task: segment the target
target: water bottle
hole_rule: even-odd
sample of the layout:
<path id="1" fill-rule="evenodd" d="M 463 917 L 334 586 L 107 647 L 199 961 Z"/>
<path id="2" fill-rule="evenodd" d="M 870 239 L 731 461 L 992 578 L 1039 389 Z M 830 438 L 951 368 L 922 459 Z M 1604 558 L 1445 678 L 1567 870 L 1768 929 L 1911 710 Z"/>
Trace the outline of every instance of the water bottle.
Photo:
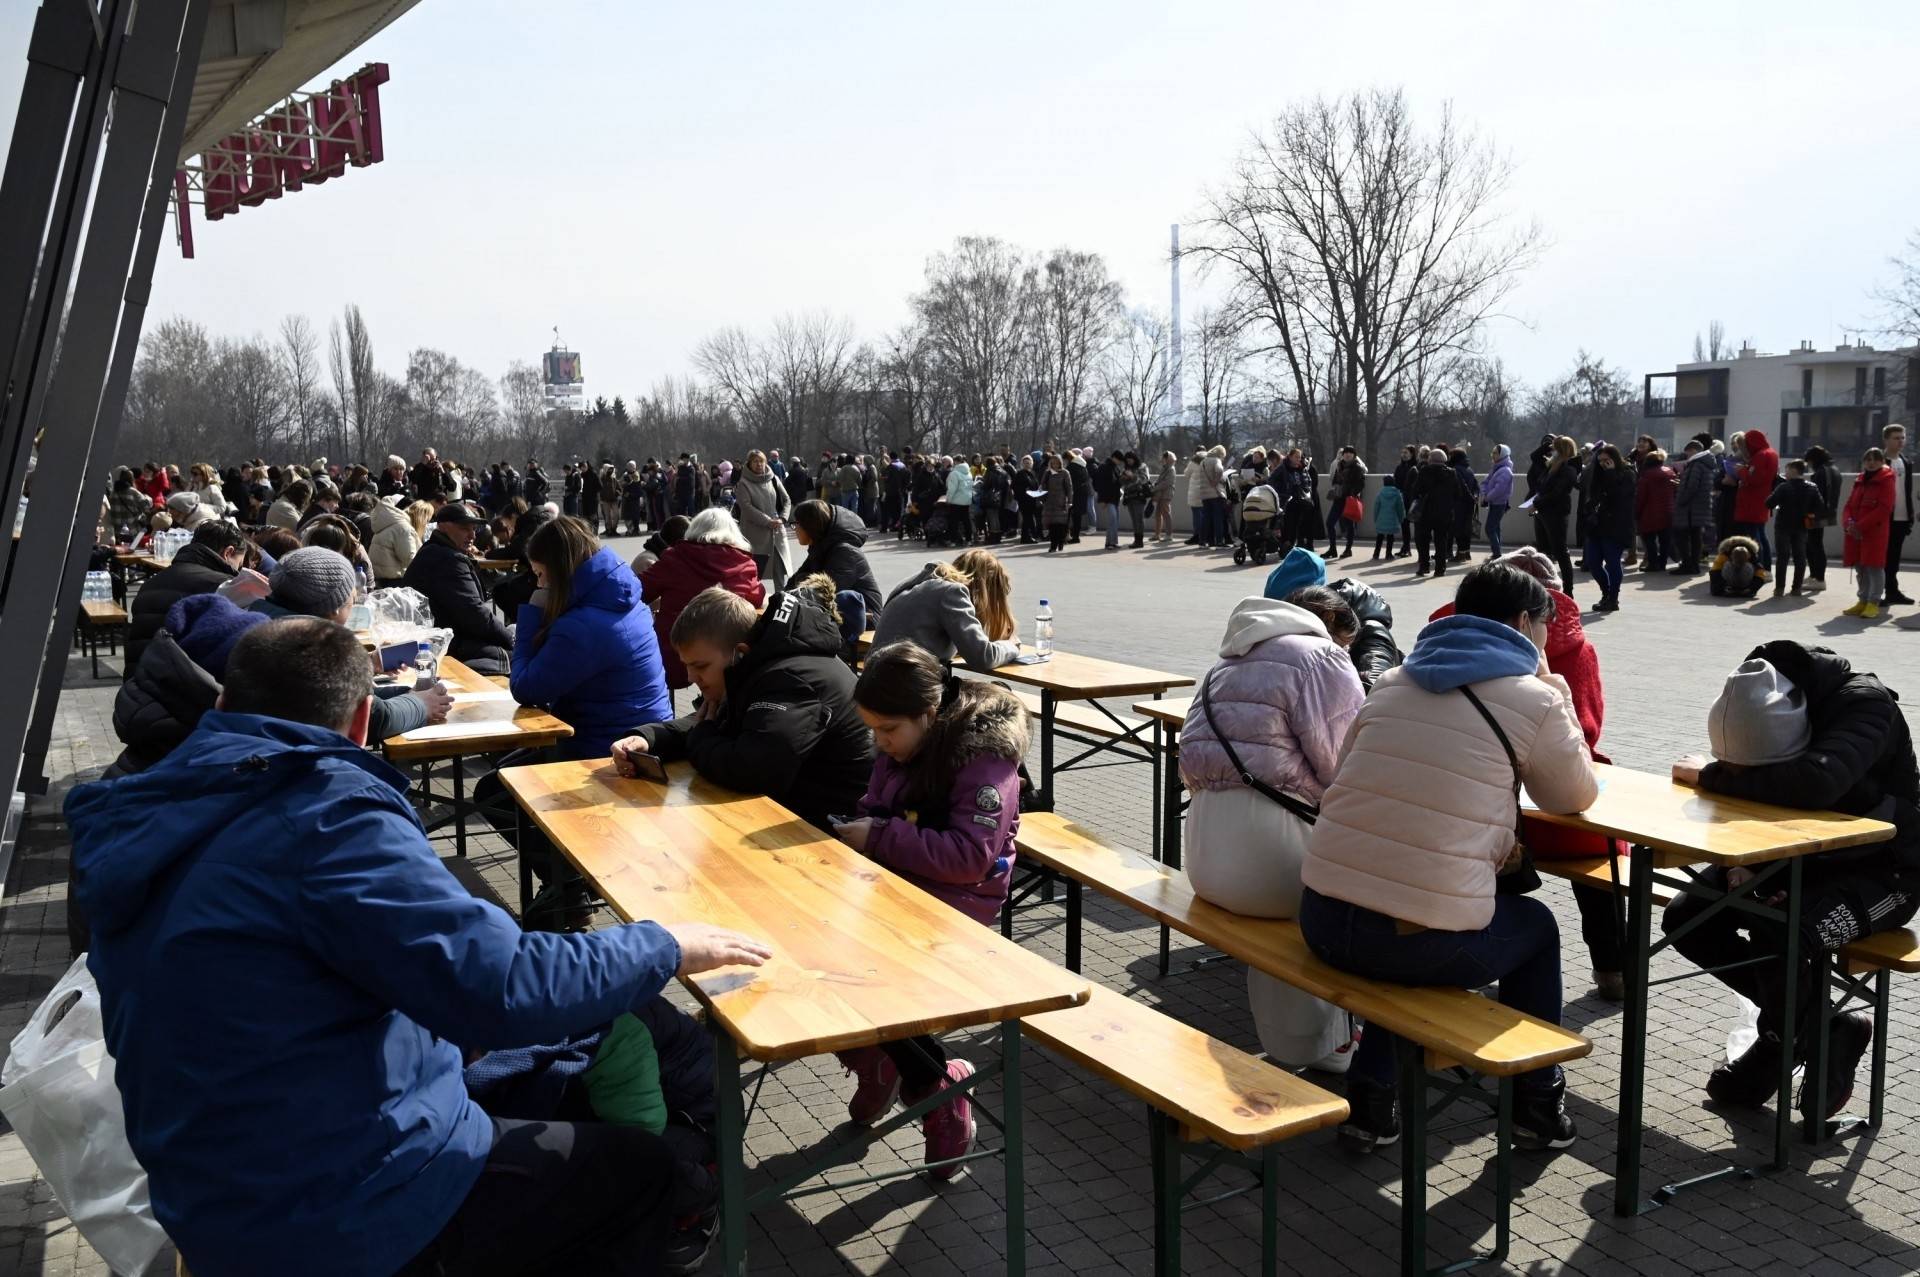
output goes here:
<path id="1" fill-rule="evenodd" d="M 436 681 L 437 663 L 430 647 L 422 643 L 417 652 L 414 664 L 416 672 L 415 690 L 426 690 L 432 688 Z"/>
<path id="2" fill-rule="evenodd" d="M 1039 603 L 1039 610 L 1036 617 L 1034 636 L 1034 650 L 1041 660 L 1050 660 L 1054 647 L 1054 633 L 1053 614 L 1048 600 L 1043 598 Z"/>

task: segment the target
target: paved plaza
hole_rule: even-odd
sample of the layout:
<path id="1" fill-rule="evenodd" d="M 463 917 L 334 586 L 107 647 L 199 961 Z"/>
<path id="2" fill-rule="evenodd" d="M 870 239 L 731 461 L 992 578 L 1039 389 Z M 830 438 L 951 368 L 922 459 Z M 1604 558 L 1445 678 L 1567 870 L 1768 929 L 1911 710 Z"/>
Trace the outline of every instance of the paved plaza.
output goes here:
<path id="1" fill-rule="evenodd" d="M 1620 1009 L 1594 997 L 1566 884 L 1550 878 L 1543 893 L 1562 921 L 1568 1025 L 1593 1040 L 1594 1052 L 1567 1069 L 1580 1142 L 1562 1154 L 1518 1153 L 1512 1271 L 1547 1274 L 1855 1273 L 1883 1277 L 1920 1271 L 1919 1095 L 1910 1071 L 1920 1057 L 1920 1009 L 1912 982 L 1895 977 L 1888 1110 L 1884 1128 L 1813 1152 L 1796 1144 L 1792 1169 L 1749 1181 L 1723 1179 L 1635 1221 L 1610 1213 Z M 1777 602 L 1712 600 L 1703 578 L 1630 577 L 1619 613 L 1586 618 L 1604 673 L 1608 711 L 1602 748 L 1624 766 L 1653 771 L 1706 744 L 1705 715 L 1725 673 L 1761 640 L 1787 638 L 1830 646 L 1920 705 L 1920 634 L 1840 616 L 1853 591 L 1837 565 L 1827 593 Z M 1146 1114 L 1140 1103 L 1036 1048 L 1027 1053 L 1029 1269 L 1037 1274 L 1147 1273 L 1152 1265 L 1152 1226 Z M 1092 537 L 1063 555 L 1005 546 L 1024 631 L 1039 597 L 1051 599 L 1060 648 L 1198 676 L 1209 665 L 1232 602 L 1259 589 L 1266 569 L 1236 568 L 1227 554 L 1176 547 L 1103 552 Z M 1004 1252 L 999 1165 L 988 1161 L 946 1188 L 911 1179 L 823 1193 L 759 1212 L 749 1229 L 753 1272 L 801 1277 L 849 1272 L 976 1277 L 1001 1270 Z M 71 784 L 97 776 L 119 749 L 109 722 L 118 669 L 96 684 L 73 658 L 49 764 L 54 793 L 35 802 L 0 913 L 0 1041 L 12 1036 L 67 963 L 65 845 L 56 802 Z M 1771 1114 L 1731 1116 L 1703 1107 L 1702 1083 L 1723 1048 L 1732 1001 L 1716 982 L 1701 979 L 1655 989 L 1649 1050 L 1645 1184 L 1650 1188 L 1735 1162 L 1763 1165 L 1771 1146 Z M 1283 1270 L 1313 1274 L 1397 1272 L 1399 1153 L 1352 1158 L 1325 1132 L 1281 1146 Z M 1156 977 L 1156 928 L 1088 893 L 1085 974 L 1248 1050 L 1258 1050 L 1236 964 L 1191 965 L 1204 951 L 1177 941 L 1173 976 Z M 749 1130 L 749 1190 L 825 1142 L 841 1140 L 848 1081 L 828 1058 L 781 1065 L 765 1078 Z M 10 1132 L 0 1125 L 0 1274 L 102 1273 Z M 1435 1132 L 1431 1190 L 1435 1260 L 1491 1244 L 1491 1123 L 1478 1117 Z M 1152 781 L 1144 764 L 1069 773 L 1060 781 L 1058 808 L 1117 842 L 1147 849 Z M 1185 1228 L 1186 1272 L 1255 1272 L 1260 1248 L 1257 1194 L 1191 1212 Z M 1458 580 L 1415 581 L 1409 559 L 1371 565 L 1367 546 L 1345 565 L 1389 598 L 1403 649 Z M 1023 914 L 1015 935 L 1024 946 L 1061 960 L 1062 920 L 1056 911 Z M 920 545 L 872 544 L 877 576 L 888 589 L 930 557 Z M 475 835 L 472 853 L 509 895 L 513 861 L 497 837 Z M 867 1159 L 870 1172 L 918 1158 L 918 1131 L 899 1133 Z M 952 1052 L 984 1061 L 997 1049 L 992 1033 L 954 1035 Z M 1582 577 L 1578 597 L 1590 606 L 1598 592 Z M 1663 959 L 1655 978 L 1681 968 Z"/>

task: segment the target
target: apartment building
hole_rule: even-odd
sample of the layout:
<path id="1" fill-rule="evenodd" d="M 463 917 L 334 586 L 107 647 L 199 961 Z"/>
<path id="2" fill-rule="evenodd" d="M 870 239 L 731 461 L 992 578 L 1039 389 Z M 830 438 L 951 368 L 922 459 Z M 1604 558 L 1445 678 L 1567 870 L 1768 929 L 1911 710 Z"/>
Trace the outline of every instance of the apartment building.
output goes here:
<path id="1" fill-rule="evenodd" d="M 1817 442 L 1829 449 L 1849 469 L 1889 421 L 1913 422 L 1911 405 L 1920 398 L 1920 350 L 1882 351 L 1864 343 L 1843 343 L 1830 350 L 1817 350 L 1808 341 L 1787 354 L 1765 354 L 1746 344 L 1732 358 L 1678 364 L 1673 371 L 1645 375 L 1645 411 L 1649 432 L 1660 438 L 1663 425 L 1671 429 L 1670 446 L 1704 430 L 1717 438 L 1756 428 L 1767 433 L 1785 455 L 1798 454 Z"/>

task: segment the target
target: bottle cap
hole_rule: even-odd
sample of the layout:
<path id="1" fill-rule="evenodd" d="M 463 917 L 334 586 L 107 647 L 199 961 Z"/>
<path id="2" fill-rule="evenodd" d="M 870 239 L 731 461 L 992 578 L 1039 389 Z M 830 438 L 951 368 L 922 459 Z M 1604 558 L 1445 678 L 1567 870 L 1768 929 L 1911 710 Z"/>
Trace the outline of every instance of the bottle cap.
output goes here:
<path id="1" fill-rule="evenodd" d="M 1039 600 L 1040 606 L 1045 607 L 1050 605 L 1048 599 L 1043 598 Z"/>

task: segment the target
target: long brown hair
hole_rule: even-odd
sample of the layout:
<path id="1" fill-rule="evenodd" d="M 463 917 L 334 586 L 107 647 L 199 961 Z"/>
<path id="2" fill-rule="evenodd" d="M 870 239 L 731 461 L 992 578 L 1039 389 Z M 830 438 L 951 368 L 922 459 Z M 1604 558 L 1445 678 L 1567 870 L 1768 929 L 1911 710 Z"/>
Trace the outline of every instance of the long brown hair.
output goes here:
<path id="1" fill-rule="evenodd" d="M 912 641 L 899 641 L 871 651 L 854 690 L 855 704 L 877 715 L 908 718 L 933 713 L 933 723 L 916 754 L 902 766 L 908 777 L 902 798 L 912 804 L 945 797 L 957 772 L 957 743 L 967 735 L 976 717 L 999 689 L 987 683 L 963 679 L 953 674 L 950 667 Z"/>
<path id="2" fill-rule="evenodd" d="M 1554 440 L 1553 455 L 1549 465 L 1549 472 L 1556 471 L 1577 454 L 1578 446 L 1570 436 L 1559 436 Z"/>
<path id="3" fill-rule="evenodd" d="M 577 568 L 600 550 L 600 543 L 586 523 L 577 517 L 562 515 L 542 525 L 528 540 L 525 551 L 529 562 L 538 562 L 545 570 L 546 599 L 543 611 L 544 621 L 535 642 L 542 642 L 557 619 L 569 609 L 572 577 Z"/>
<path id="4" fill-rule="evenodd" d="M 1017 629 L 1011 610 L 1011 580 L 1003 564 L 988 550 L 973 547 L 956 556 L 951 568 L 959 582 L 967 586 L 977 615 L 989 638 L 996 641 L 1007 641 L 1015 636 Z"/>

